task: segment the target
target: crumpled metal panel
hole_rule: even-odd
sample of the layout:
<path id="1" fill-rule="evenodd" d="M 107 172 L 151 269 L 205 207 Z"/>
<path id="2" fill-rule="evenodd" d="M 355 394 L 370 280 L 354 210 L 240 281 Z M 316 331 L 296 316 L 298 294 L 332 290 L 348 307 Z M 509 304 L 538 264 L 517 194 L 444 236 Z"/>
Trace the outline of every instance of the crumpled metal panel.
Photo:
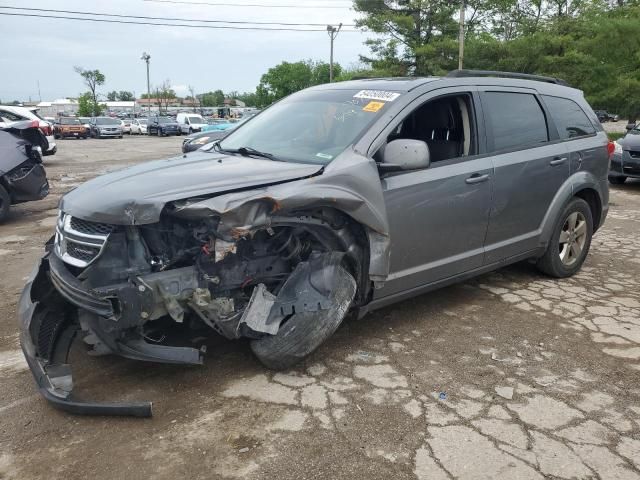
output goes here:
<path id="1" fill-rule="evenodd" d="M 196 218 L 206 216 L 217 216 L 221 219 L 218 228 L 218 234 L 231 240 L 245 236 L 253 230 L 268 227 L 273 214 L 282 215 L 295 210 L 323 207 L 335 208 L 349 215 L 352 219 L 366 227 L 370 243 L 370 253 L 369 272 L 374 281 L 381 282 L 387 276 L 389 268 L 389 228 L 385 203 L 378 171 L 373 161 L 349 150 L 337 158 L 325 168 L 321 175 L 276 185 L 220 195 L 199 201 L 187 202 L 177 207 L 171 214 L 185 218 Z"/>

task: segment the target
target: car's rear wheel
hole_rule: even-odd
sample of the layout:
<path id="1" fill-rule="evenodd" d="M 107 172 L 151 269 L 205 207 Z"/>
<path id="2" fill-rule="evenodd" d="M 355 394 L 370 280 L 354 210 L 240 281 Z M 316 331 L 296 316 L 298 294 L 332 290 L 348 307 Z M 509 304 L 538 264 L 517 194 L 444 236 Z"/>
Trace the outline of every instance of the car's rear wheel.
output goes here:
<path id="1" fill-rule="evenodd" d="M 10 197 L 8 193 L 4 187 L 0 184 L 0 224 L 7 218 L 9 212 L 10 206 Z"/>
<path id="2" fill-rule="evenodd" d="M 609 176 L 608 179 L 611 184 L 618 185 L 624 184 L 627 178 L 626 176 Z"/>
<path id="3" fill-rule="evenodd" d="M 553 277 L 562 278 L 571 276 L 579 271 L 589 251 L 593 232 L 593 219 L 590 207 L 584 199 L 574 198 L 566 206 L 559 217 L 544 255 L 539 259 L 537 266 L 542 272 Z"/>

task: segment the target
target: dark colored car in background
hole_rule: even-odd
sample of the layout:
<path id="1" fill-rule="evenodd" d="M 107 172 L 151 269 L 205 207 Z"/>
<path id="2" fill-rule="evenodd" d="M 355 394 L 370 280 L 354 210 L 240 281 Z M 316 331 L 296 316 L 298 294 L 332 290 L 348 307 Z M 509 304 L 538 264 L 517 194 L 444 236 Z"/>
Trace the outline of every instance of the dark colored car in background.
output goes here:
<path id="1" fill-rule="evenodd" d="M 148 118 L 147 129 L 147 134 L 150 135 L 166 136 L 173 135 L 180 135 L 181 133 L 179 125 L 174 118 L 163 116 L 152 116 Z"/>
<path id="2" fill-rule="evenodd" d="M 209 143 L 224 139 L 231 131 L 208 131 L 206 132 L 202 132 L 189 135 L 183 139 L 182 152 L 186 153 L 194 151 Z"/>
<path id="3" fill-rule="evenodd" d="M 614 142 L 615 148 L 610 167 L 609 176 L 609 181 L 613 184 L 623 184 L 627 178 L 640 178 L 640 124 L 629 124 L 627 127 L 627 132 L 625 136 Z"/>
<path id="4" fill-rule="evenodd" d="M 602 123 L 610 121 L 618 121 L 619 119 L 619 115 L 610 113 L 605 110 L 594 110 L 594 112 L 597 116 L 599 121 Z"/>
<path id="5" fill-rule="evenodd" d="M 86 139 L 87 137 L 87 132 L 85 127 L 78 118 L 72 117 L 61 117 L 54 123 L 54 139 L 72 137 Z"/>
<path id="6" fill-rule="evenodd" d="M 54 239 L 46 244 L 42 258 L 27 281 L 18 306 L 22 348 L 41 393 L 57 407 L 77 413 L 151 416 L 150 403 L 109 404 L 80 401 L 72 396 L 72 373 L 66 358 L 74 337 L 83 337 L 95 355 L 116 354 L 132 359 L 188 365 L 203 364 L 207 337 L 220 335 L 230 340 L 245 338 L 256 357 L 268 368 L 286 369 L 306 358 L 334 333 L 349 312 L 358 317 L 408 298 L 528 259 L 549 277 L 564 278 L 577 274 L 588 254 L 593 233 L 604 223 L 609 207 L 607 174 L 613 146 L 582 93 L 558 79 L 505 72 L 455 71 L 444 77 L 358 80 L 315 86 L 282 99 L 224 138 L 190 154 L 141 164 L 94 178 L 62 197 Z"/>
<path id="7" fill-rule="evenodd" d="M 106 137 L 113 137 L 122 138 L 123 134 L 120 120 L 116 118 L 106 117 L 93 117 L 90 121 L 90 136 L 98 139 Z"/>
<path id="8" fill-rule="evenodd" d="M 45 135 L 40 131 L 38 121 L 20 121 L 0 130 L 0 222 L 4 221 L 8 215 L 10 206 L 28 201 L 39 200 L 47 196 L 49 192 L 49 186 L 45 170 L 42 164 L 42 152 L 47 151 L 49 145 Z"/>

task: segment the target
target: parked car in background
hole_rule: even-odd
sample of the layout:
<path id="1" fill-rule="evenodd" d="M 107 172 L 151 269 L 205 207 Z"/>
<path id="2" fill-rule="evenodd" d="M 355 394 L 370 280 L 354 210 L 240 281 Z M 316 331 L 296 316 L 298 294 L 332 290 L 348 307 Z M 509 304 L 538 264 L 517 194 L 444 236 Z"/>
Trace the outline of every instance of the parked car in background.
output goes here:
<path id="1" fill-rule="evenodd" d="M 87 131 L 78 118 L 72 117 L 60 117 L 54 124 L 54 139 L 72 137 L 86 139 L 87 137 Z"/>
<path id="2" fill-rule="evenodd" d="M 90 135 L 91 128 L 90 124 L 91 122 L 91 118 L 89 117 L 78 117 L 78 118 L 80 122 L 85 128 L 88 136 Z"/>
<path id="3" fill-rule="evenodd" d="M 42 133 L 39 124 L 36 120 L 22 120 L 0 128 L 0 223 L 6 219 L 11 205 L 44 198 L 49 194 L 49 186 L 44 168 L 42 164 L 42 152 L 48 150 L 48 142 L 46 136 Z"/>
<path id="4" fill-rule="evenodd" d="M 121 122 L 118 118 L 104 117 L 93 117 L 90 121 L 90 136 L 99 139 L 105 137 L 115 137 L 122 138 L 123 133 L 122 130 Z"/>
<path id="5" fill-rule="evenodd" d="M 202 132 L 209 131 L 223 131 L 234 127 L 236 124 L 225 119 L 214 119 L 201 129 Z"/>
<path id="6" fill-rule="evenodd" d="M 131 134 L 131 124 L 132 120 L 128 118 L 125 118 L 121 120 L 121 122 L 122 132 L 126 134 Z"/>
<path id="7" fill-rule="evenodd" d="M 43 151 L 43 155 L 53 155 L 56 153 L 57 149 L 53 133 L 53 124 L 45 120 L 37 113 L 37 109 L 17 106 L 6 106 L 0 105 L 0 128 L 8 125 L 13 122 L 28 120 L 36 120 L 42 133 L 46 136 L 48 144 L 48 148 Z"/>
<path id="8" fill-rule="evenodd" d="M 207 144 L 216 141 L 220 140 L 227 136 L 232 130 L 225 131 L 212 131 L 195 133 L 184 138 L 182 146 L 182 152 L 185 153 L 191 152 L 197 150 Z"/>
<path id="9" fill-rule="evenodd" d="M 137 135 L 143 134 L 147 135 L 147 119 L 145 118 L 136 118 L 138 119 L 134 119 L 131 121 L 130 132 L 132 134 L 139 134 Z"/>
<path id="10" fill-rule="evenodd" d="M 180 127 L 182 134 L 190 134 L 195 133 L 201 131 L 203 127 L 207 126 L 206 120 L 200 115 L 193 113 L 179 113 L 176 118 L 176 120 Z"/>
<path id="11" fill-rule="evenodd" d="M 604 224 L 609 205 L 607 173 L 613 146 L 583 95 L 556 78 L 500 72 L 455 71 L 441 78 L 372 79 L 325 84 L 300 91 L 274 104 L 220 141 L 191 154 L 145 163 L 97 177 L 70 191 L 61 199 L 54 243 L 49 242 L 26 284 L 17 308 L 22 348 L 42 395 L 63 410 L 86 414 L 151 416 L 150 403 L 85 403 L 74 396 L 67 356 L 73 338 L 84 338 L 96 354 L 116 354 L 132 359 L 188 365 L 202 365 L 206 335 L 246 340 L 259 360 L 268 368 L 287 369 L 305 358 L 334 333 L 349 312 L 356 317 L 426 292 L 528 259 L 549 277 L 564 278 L 577 274 L 588 254 L 593 233 Z"/>
<path id="12" fill-rule="evenodd" d="M 171 118 L 166 116 L 153 116 L 148 119 L 147 129 L 148 135 L 154 135 L 154 134 L 159 136 L 180 135 L 180 130 L 179 126 L 177 122 Z"/>
<path id="13" fill-rule="evenodd" d="M 605 110 L 594 110 L 594 112 L 597 116 L 599 121 L 602 123 L 609 121 L 618 121 L 619 119 L 619 115 L 610 113 Z"/>
<path id="14" fill-rule="evenodd" d="M 623 184 L 627 178 L 640 178 L 640 124 L 629 124 L 627 127 L 627 132 L 625 136 L 614 142 L 615 148 L 610 167 L 609 178 L 610 183 L 615 184 Z"/>

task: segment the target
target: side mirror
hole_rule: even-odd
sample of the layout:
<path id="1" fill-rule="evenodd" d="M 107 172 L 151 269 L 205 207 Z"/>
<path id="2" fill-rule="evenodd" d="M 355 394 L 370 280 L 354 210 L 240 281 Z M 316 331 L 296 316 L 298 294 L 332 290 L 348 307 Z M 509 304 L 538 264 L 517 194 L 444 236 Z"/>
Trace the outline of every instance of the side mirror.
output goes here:
<path id="1" fill-rule="evenodd" d="M 423 141 L 411 139 L 397 139 L 388 143 L 385 148 L 383 155 L 383 166 L 386 164 L 392 165 L 401 170 L 411 170 L 427 168 L 430 166 L 430 155 L 428 145 Z"/>
<path id="2" fill-rule="evenodd" d="M 635 124 L 631 123 L 630 123 L 625 126 L 625 127 L 627 131 L 633 130 L 635 128 Z"/>

